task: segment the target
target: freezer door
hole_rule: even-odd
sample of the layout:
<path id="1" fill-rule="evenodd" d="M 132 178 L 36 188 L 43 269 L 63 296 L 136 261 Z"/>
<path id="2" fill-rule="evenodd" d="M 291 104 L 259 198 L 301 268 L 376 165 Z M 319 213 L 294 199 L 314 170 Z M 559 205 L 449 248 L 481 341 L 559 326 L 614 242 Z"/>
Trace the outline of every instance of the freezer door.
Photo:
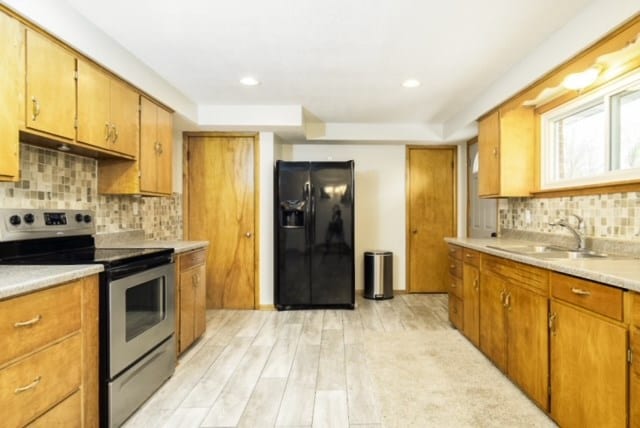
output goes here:
<path id="1" fill-rule="evenodd" d="M 310 246 L 309 242 L 310 228 L 310 212 L 309 195 L 310 189 L 309 162 L 288 162 L 278 161 L 276 165 L 275 220 L 276 262 L 274 296 L 275 305 L 279 308 L 290 306 L 309 305 L 311 301 L 310 274 Z"/>
<path id="2" fill-rule="evenodd" d="M 311 162 L 311 192 L 310 209 L 313 223 L 310 231 L 311 249 L 311 301 L 313 305 L 353 305 L 355 301 L 354 276 L 354 195 L 353 162 Z"/>

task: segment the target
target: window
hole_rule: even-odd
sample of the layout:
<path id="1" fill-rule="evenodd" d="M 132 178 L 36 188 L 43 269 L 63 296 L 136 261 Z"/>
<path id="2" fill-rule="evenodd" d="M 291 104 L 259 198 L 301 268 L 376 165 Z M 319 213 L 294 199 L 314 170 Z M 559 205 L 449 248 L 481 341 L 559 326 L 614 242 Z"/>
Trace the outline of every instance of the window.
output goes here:
<path id="1" fill-rule="evenodd" d="M 626 79 L 604 87 L 597 91 L 574 100 L 542 115 L 542 189 L 548 189 L 640 179 L 640 73 L 635 73 Z"/>

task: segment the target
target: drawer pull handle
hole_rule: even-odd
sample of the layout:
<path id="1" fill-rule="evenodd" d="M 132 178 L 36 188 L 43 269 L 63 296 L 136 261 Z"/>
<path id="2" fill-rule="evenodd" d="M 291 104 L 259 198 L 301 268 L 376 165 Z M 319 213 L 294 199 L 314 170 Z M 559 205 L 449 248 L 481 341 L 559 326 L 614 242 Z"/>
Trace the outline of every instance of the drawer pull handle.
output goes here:
<path id="1" fill-rule="evenodd" d="M 453 263 L 451 266 L 450 264 L 450 269 L 455 269 L 456 267 L 455 263 L 454 265 Z"/>
<path id="2" fill-rule="evenodd" d="M 16 388 L 14 391 L 15 395 L 29 390 L 34 388 L 39 384 L 41 380 L 41 376 L 36 377 L 31 383 L 25 386 Z"/>
<path id="3" fill-rule="evenodd" d="M 14 323 L 14 327 L 17 328 L 24 327 L 28 327 L 33 325 L 37 323 L 42 319 L 42 315 L 38 315 L 32 319 L 26 321 Z"/>
<path id="4" fill-rule="evenodd" d="M 454 288 L 456 287 L 456 284 L 455 283 L 451 283 L 451 287 Z"/>
<path id="5" fill-rule="evenodd" d="M 582 296 L 590 296 L 591 294 L 591 292 L 587 290 L 585 290 L 578 288 L 572 288 L 571 290 L 574 294 Z"/>
<path id="6" fill-rule="evenodd" d="M 473 256 L 473 254 L 471 254 L 467 253 L 466 256 L 468 258 L 472 258 Z"/>

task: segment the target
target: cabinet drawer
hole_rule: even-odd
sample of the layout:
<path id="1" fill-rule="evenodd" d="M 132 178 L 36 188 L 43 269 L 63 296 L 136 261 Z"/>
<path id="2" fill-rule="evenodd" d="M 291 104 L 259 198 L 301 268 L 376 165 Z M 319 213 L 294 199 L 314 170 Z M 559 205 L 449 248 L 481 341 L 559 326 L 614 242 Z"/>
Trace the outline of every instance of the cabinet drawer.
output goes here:
<path id="1" fill-rule="evenodd" d="M 449 274 L 454 277 L 458 278 L 462 278 L 463 265 L 462 261 L 449 256 L 448 261 L 449 265 L 448 266 Z"/>
<path id="2" fill-rule="evenodd" d="M 0 354 L 0 366 L 15 358 L 21 356 L 80 329 L 81 315 L 81 292 L 82 282 L 80 281 L 6 300 L 0 302 Z"/>
<path id="3" fill-rule="evenodd" d="M 623 318 L 623 291 L 620 289 L 552 272 L 551 275 L 551 282 L 552 296 L 558 299 L 563 300 L 605 316 L 621 321 Z"/>
<path id="4" fill-rule="evenodd" d="M 449 318 L 451 323 L 459 330 L 463 330 L 463 301 L 460 299 L 450 294 L 449 299 Z"/>
<path id="5" fill-rule="evenodd" d="M 42 350 L 5 368 L 0 371 L 0 416 L 4 426 L 21 426 L 43 413 L 79 388 L 81 376 L 81 339 L 79 333 L 63 341 Z"/>
<path id="6" fill-rule="evenodd" d="M 205 263 L 206 255 L 206 250 L 199 250 L 180 255 L 179 264 L 179 269 L 182 270 L 190 269 L 192 267 L 203 264 Z"/>
<path id="7" fill-rule="evenodd" d="M 480 254 L 482 253 L 472 250 L 464 248 L 463 253 L 463 262 L 474 266 L 479 267 L 480 265 Z"/>
<path id="8" fill-rule="evenodd" d="M 32 423 L 27 426 L 30 428 L 38 428 L 61 427 L 69 428 L 74 427 L 80 427 L 82 419 L 81 408 L 81 393 L 78 391 L 37 419 Z"/>
<path id="9" fill-rule="evenodd" d="M 492 272 L 514 282 L 519 285 L 528 287 L 534 290 L 539 290 L 543 295 L 548 295 L 548 271 L 544 269 L 539 268 L 516 262 L 498 257 L 484 254 L 482 258 L 482 269 Z"/>
<path id="10" fill-rule="evenodd" d="M 449 244 L 448 247 L 448 252 L 449 256 L 455 259 L 461 260 L 462 258 L 462 254 L 463 248 L 455 245 Z"/>
<path id="11" fill-rule="evenodd" d="M 463 279 L 452 276 L 449 276 L 448 289 L 449 294 L 457 297 L 461 299 L 463 299 Z"/>

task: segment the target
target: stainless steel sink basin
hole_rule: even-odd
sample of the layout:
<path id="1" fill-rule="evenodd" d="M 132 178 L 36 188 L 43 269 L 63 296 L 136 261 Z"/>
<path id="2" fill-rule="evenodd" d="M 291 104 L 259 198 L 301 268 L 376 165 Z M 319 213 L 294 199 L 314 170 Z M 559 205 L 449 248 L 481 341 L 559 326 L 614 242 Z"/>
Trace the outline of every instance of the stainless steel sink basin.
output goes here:
<path id="1" fill-rule="evenodd" d="M 605 253 L 600 253 L 592 251 L 550 251 L 550 252 L 531 255 L 539 258 L 550 259 L 570 259 L 568 260 L 577 259 L 605 258 L 609 258 L 609 255 Z"/>
<path id="2" fill-rule="evenodd" d="M 546 254 L 554 252 L 564 252 L 568 251 L 568 249 L 561 247 L 543 244 L 537 245 L 513 245 L 495 246 L 489 245 L 486 247 L 513 253 L 527 255 L 531 255 Z"/>
<path id="3" fill-rule="evenodd" d="M 487 247 L 517 254 L 525 255 L 542 259 L 559 260 L 592 259 L 600 259 L 611 258 L 608 254 L 588 250 L 584 251 L 579 251 L 557 246 L 542 244 L 537 245 L 508 245 L 502 246 L 498 245 L 494 246 L 490 245 Z M 619 256 L 614 256 L 615 258 L 619 258 Z"/>

